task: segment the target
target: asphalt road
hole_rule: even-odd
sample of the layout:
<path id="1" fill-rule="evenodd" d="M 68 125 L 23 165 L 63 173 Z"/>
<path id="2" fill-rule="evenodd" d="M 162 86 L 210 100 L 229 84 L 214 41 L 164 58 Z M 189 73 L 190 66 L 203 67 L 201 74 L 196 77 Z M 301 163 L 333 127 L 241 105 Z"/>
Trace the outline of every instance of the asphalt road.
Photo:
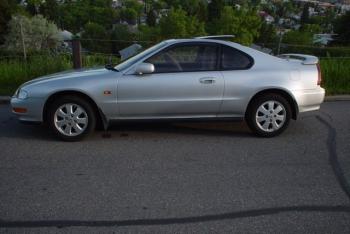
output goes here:
<path id="1" fill-rule="evenodd" d="M 323 103 L 321 111 L 302 115 L 297 122 L 293 121 L 284 135 L 271 139 L 262 139 L 254 137 L 243 123 L 155 124 L 125 124 L 113 126 L 107 133 L 97 132 L 89 139 L 76 143 L 66 143 L 58 141 L 42 126 L 28 126 L 19 124 L 6 105 L 0 105 L 0 232 L 19 233 L 350 233 L 350 101 Z"/>

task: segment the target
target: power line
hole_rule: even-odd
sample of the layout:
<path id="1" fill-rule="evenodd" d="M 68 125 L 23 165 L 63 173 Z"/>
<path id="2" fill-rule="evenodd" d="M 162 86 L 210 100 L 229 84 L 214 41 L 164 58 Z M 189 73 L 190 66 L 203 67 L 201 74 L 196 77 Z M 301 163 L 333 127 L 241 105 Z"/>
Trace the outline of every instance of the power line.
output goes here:
<path id="1" fill-rule="evenodd" d="M 77 40 L 84 41 L 98 41 L 113 42 L 140 42 L 151 43 L 155 43 L 154 41 L 150 41 L 136 40 L 121 40 L 105 39 L 89 38 L 77 38 Z M 71 40 L 67 40 L 65 41 L 69 41 Z"/>

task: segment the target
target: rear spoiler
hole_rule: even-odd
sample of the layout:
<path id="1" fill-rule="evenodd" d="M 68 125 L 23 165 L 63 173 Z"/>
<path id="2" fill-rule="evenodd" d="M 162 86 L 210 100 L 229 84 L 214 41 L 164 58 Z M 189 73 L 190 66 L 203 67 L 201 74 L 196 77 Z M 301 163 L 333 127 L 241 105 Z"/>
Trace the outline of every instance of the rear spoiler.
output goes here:
<path id="1" fill-rule="evenodd" d="M 302 60 L 302 64 L 305 65 L 314 65 L 318 64 L 319 60 L 317 57 L 309 55 L 299 54 L 282 54 L 278 56 L 278 57 L 289 60 L 289 59 L 293 59 Z"/>

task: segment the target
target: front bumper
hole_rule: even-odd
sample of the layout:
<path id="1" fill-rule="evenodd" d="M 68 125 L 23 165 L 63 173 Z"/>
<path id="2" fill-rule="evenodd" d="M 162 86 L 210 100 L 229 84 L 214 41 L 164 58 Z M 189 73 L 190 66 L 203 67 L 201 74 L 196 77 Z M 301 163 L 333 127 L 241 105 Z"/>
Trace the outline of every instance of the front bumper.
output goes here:
<path id="1" fill-rule="evenodd" d="M 319 87 L 315 89 L 293 91 L 294 96 L 297 103 L 298 104 L 299 112 L 304 112 L 318 110 L 323 102 L 325 97 L 325 89 Z"/>
<path id="2" fill-rule="evenodd" d="M 29 97 L 25 99 L 20 99 L 12 96 L 11 101 L 12 112 L 17 115 L 19 120 L 23 122 L 32 122 L 34 123 L 43 122 L 43 114 L 44 100 L 41 98 L 37 98 Z"/>

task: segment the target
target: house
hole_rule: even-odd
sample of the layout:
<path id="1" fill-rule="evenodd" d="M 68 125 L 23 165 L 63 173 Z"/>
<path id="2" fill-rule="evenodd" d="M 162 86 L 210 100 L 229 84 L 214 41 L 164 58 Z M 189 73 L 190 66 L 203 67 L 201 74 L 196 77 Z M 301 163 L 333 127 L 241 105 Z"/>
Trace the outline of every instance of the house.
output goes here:
<path id="1" fill-rule="evenodd" d="M 348 11 L 350 11 L 350 2 L 347 4 L 338 4 L 337 7 L 339 8 L 340 12 L 340 14 L 344 14 Z"/>
<path id="2" fill-rule="evenodd" d="M 120 0 L 113 0 L 112 3 L 112 7 L 114 8 L 118 8 L 122 7 L 122 1 Z"/>
<path id="3" fill-rule="evenodd" d="M 66 30 L 62 30 L 64 31 L 59 31 L 59 37 L 63 40 L 60 47 L 60 50 L 68 53 L 72 53 L 72 44 L 71 40 L 72 40 L 74 35 L 70 32 Z"/>
<path id="4" fill-rule="evenodd" d="M 259 13 L 260 17 L 262 17 L 267 24 L 270 24 L 274 22 L 275 21 L 274 17 L 273 17 L 266 12 L 264 11 L 260 11 Z"/>
<path id="5" fill-rule="evenodd" d="M 328 45 L 328 43 L 334 40 L 333 37 L 337 34 L 314 34 L 313 37 L 313 43 L 315 44 Z"/>
<path id="6" fill-rule="evenodd" d="M 65 41 L 69 41 L 73 39 L 73 34 L 70 32 L 66 30 L 61 31 L 59 33 L 61 38 Z"/>

